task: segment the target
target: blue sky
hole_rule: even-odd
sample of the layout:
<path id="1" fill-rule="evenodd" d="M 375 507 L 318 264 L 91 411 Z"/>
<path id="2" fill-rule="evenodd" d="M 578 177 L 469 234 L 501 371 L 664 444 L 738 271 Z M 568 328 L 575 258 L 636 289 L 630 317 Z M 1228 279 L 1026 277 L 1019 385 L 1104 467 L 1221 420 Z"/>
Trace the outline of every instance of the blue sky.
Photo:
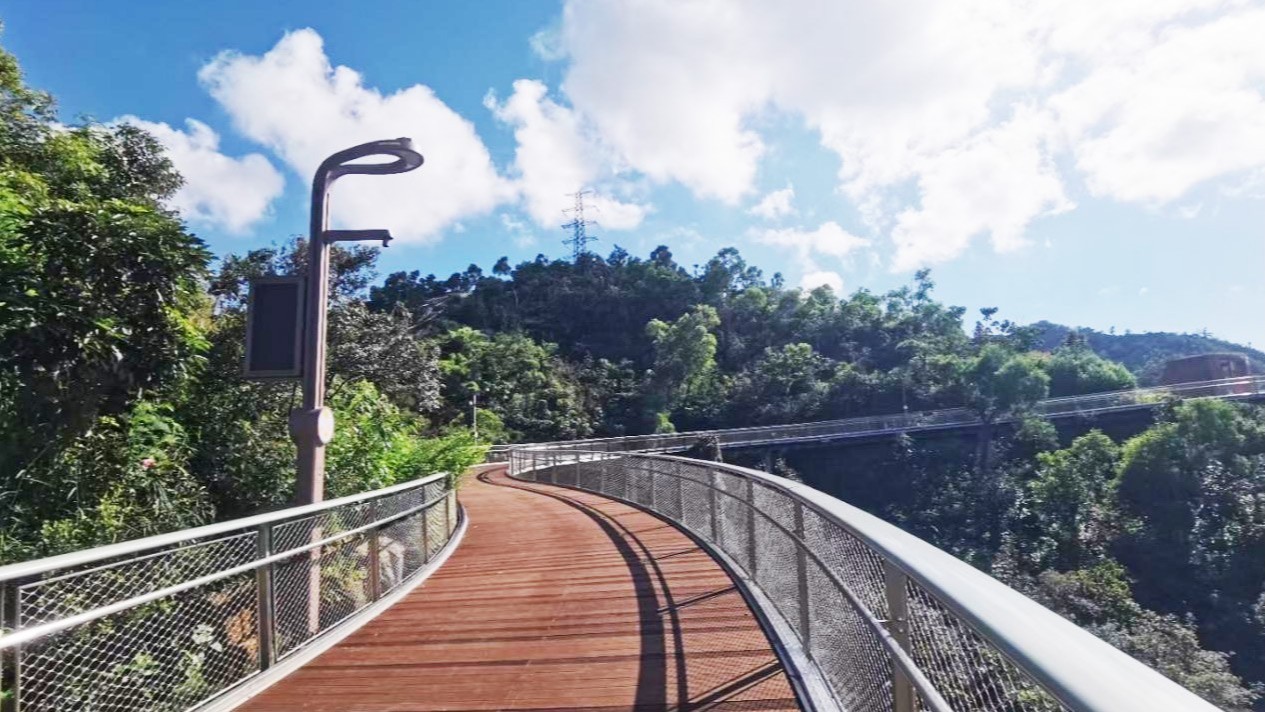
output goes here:
<path id="1" fill-rule="evenodd" d="M 365 140 L 410 135 L 428 158 L 424 169 L 404 177 L 349 179 L 334 191 L 334 221 L 343 226 L 391 228 L 400 239 L 382 254 L 382 272 L 406 269 L 445 275 L 469 264 L 563 255 L 565 192 L 592 187 L 602 253 L 617 244 L 643 256 L 662 242 L 688 267 L 731 245 L 768 273 L 781 271 L 789 284 L 882 290 L 907 282 L 917 266 L 931 266 L 941 299 L 970 307 L 1001 306 L 1003 317 L 1125 330 L 1201 331 L 1245 343 L 1265 345 L 1265 69 L 1265 5 L 1260 2 L 1087 0 L 1016 5 L 1005 0 L 888 3 L 622 0 L 598 3 L 233 2 L 196 3 L 12 0 L 3 8 L 4 45 L 22 60 L 30 82 L 56 94 L 64 121 L 80 116 L 137 122 L 159 135 L 189 183 L 174 203 L 217 253 L 240 252 L 304 232 L 310 170 L 329 152 Z"/>

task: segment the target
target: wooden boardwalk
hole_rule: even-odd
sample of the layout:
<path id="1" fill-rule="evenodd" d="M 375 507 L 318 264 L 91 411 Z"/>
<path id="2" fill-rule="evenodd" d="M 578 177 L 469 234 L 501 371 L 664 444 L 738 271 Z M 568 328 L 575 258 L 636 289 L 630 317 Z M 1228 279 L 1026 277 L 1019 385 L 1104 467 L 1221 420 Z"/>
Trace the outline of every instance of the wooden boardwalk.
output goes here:
<path id="1" fill-rule="evenodd" d="M 601 497 L 549 486 L 519 483 L 499 472 L 468 478 L 460 494 L 471 521 L 464 541 L 445 565 L 416 590 L 332 649 L 238 708 L 252 712 L 315 710 L 355 712 L 411 712 L 425 710 L 798 710 L 788 680 L 759 625 L 724 570 L 682 533 L 647 513 Z"/>

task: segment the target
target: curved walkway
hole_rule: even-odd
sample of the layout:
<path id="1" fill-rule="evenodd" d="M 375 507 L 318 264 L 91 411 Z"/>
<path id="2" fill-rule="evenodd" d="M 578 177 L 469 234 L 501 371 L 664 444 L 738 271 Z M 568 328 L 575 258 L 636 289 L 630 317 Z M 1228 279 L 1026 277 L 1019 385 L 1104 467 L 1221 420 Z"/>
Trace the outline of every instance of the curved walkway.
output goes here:
<path id="1" fill-rule="evenodd" d="M 498 470 L 467 479 L 459 495 L 470 519 L 467 536 L 446 564 L 416 590 L 330 650 L 238 708 L 252 712 L 311 710 L 358 712 L 412 712 L 424 710 L 799 710 L 784 672 L 759 625 L 724 570 L 680 531 L 645 512 L 601 497 L 562 488 L 515 482 Z"/>

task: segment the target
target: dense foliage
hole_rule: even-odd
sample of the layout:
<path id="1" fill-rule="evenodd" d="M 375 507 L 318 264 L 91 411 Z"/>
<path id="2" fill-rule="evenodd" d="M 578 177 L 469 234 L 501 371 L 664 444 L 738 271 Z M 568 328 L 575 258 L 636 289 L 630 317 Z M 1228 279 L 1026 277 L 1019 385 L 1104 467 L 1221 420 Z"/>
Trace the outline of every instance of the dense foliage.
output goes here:
<path id="1" fill-rule="evenodd" d="M 82 548 L 241 515 L 288 502 L 293 486 L 294 449 L 285 426 L 295 390 L 293 383 L 251 383 L 240 379 L 246 279 L 259 274 L 304 272 L 302 242 L 225 259 L 212 279 L 210 253 L 163 204 L 182 183 L 160 145 L 143 131 L 127 125 L 57 124 L 50 96 L 25 87 L 15 58 L 0 50 L 0 512 L 0 562 Z M 440 408 L 437 348 L 416 337 L 411 316 L 402 311 L 369 311 L 362 297 L 372 276 L 373 252 L 336 250 L 332 285 L 330 401 L 341 423 L 329 451 L 329 492 L 334 497 L 438 471 L 459 472 L 479 455 L 468 433 L 431 416 Z"/>

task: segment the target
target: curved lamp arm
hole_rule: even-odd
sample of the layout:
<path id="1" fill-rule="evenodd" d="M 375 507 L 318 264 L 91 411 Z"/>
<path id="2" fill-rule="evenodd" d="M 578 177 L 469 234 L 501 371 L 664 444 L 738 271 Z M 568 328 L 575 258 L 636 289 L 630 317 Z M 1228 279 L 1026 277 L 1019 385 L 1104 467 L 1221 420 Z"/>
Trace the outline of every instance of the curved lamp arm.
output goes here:
<path id="1" fill-rule="evenodd" d="M 373 141 L 336 152 L 325 159 L 317 170 L 318 175 L 322 173 L 328 174 L 331 181 L 340 176 L 352 174 L 382 175 L 407 172 L 420 167 L 424 161 L 423 156 L 414 148 L 410 138 L 401 138 Z M 351 163 L 356 160 L 376 155 L 381 156 L 392 156 L 396 160 L 380 163 Z"/>

